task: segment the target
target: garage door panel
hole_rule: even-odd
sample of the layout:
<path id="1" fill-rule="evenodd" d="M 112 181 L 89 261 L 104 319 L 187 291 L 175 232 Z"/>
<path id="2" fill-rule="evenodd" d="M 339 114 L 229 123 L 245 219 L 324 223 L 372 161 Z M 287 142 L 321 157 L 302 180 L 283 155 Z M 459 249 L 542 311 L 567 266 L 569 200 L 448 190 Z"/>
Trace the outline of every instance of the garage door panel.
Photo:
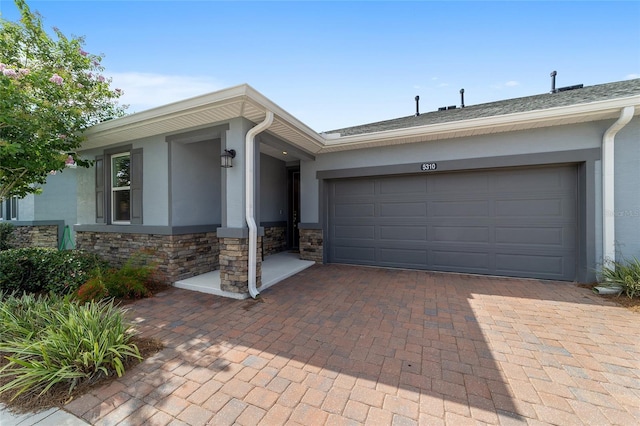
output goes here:
<path id="1" fill-rule="evenodd" d="M 379 239 L 382 241 L 418 241 L 425 242 L 427 239 L 427 226 L 379 226 Z"/>
<path id="2" fill-rule="evenodd" d="M 515 200 L 497 200 L 495 203 L 495 211 L 497 217 L 517 217 L 524 216 L 528 217 L 533 216 L 560 216 L 562 212 L 562 199 L 537 199 L 527 200 L 517 199 Z"/>
<path id="3" fill-rule="evenodd" d="M 362 247 L 344 246 L 340 246 L 335 248 L 335 256 L 338 262 L 342 262 L 347 263 L 351 262 L 355 263 L 374 264 L 376 260 L 374 247 Z"/>
<path id="4" fill-rule="evenodd" d="M 548 168 L 541 168 L 537 169 L 521 170 L 516 174 L 510 174 L 508 178 L 503 178 L 499 175 L 496 175 L 495 186 L 499 191 L 509 192 L 530 191 L 528 190 L 539 191 L 541 187 L 547 190 L 554 190 L 568 188 L 573 190 L 572 175 L 572 171 L 562 168 L 553 170 Z"/>
<path id="5" fill-rule="evenodd" d="M 577 222 L 577 171 L 575 166 L 550 166 L 530 169 L 511 169 L 336 180 L 331 183 L 329 205 L 328 260 L 332 262 L 541 278 L 573 280 L 576 272 Z"/>
<path id="6" fill-rule="evenodd" d="M 334 187 L 334 196 L 338 197 L 345 196 L 349 197 L 357 194 L 361 196 L 370 195 L 372 196 L 375 195 L 375 182 L 367 180 L 350 180 L 341 182 L 341 184 Z"/>
<path id="7" fill-rule="evenodd" d="M 399 265 L 402 267 L 409 267 L 414 268 L 427 263 L 427 249 L 406 249 L 384 248 L 378 249 L 378 263 L 385 266 L 392 265 Z"/>
<path id="8" fill-rule="evenodd" d="M 575 240 L 575 229 L 562 226 L 553 226 L 549 227 L 536 226 L 532 227 L 496 227 L 495 236 L 496 243 L 501 244 L 525 244 L 542 246 L 565 247 L 573 248 Z"/>
<path id="9" fill-rule="evenodd" d="M 343 226 L 337 225 L 335 233 L 345 239 L 364 239 L 375 240 L 375 225 L 349 225 Z"/>
<path id="10" fill-rule="evenodd" d="M 419 195 L 424 195 L 427 191 L 427 187 L 426 180 L 418 180 L 411 176 L 403 176 L 401 177 L 396 177 L 383 180 L 379 182 L 379 195 L 383 196 L 388 195 L 408 194 Z"/>
<path id="11" fill-rule="evenodd" d="M 336 205 L 334 212 L 334 216 L 337 218 L 355 218 L 370 217 L 374 217 L 375 213 L 375 204 L 371 203 L 353 204 L 348 204 L 344 203 L 346 204 Z"/>
<path id="12" fill-rule="evenodd" d="M 417 217 L 424 217 L 427 212 L 427 207 L 426 202 L 402 202 L 396 203 L 388 202 L 380 203 L 380 211 L 379 216 L 382 218 L 394 218 Z"/>
<path id="13" fill-rule="evenodd" d="M 489 187 L 489 176 L 485 174 L 482 175 L 472 176 L 468 173 L 450 173 L 448 174 L 435 174 L 430 176 L 427 182 L 428 193 L 463 193 L 486 192 Z"/>
<path id="14" fill-rule="evenodd" d="M 465 217 L 485 217 L 489 215 L 489 202 L 484 200 L 471 200 L 469 201 L 435 201 L 429 202 L 429 211 L 428 215 L 432 217 L 454 217 L 458 216 Z"/>
<path id="15" fill-rule="evenodd" d="M 461 268 L 465 268 L 467 272 L 472 269 L 477 272 L 484 271 L 490 268 L 490 263 L 491 255 L 485 252 L 466 252 L 458 251 L 432 250 L 430 253 L 430 257 L 435 268 L 443 270 L 458 270 Z"/>
<path id="16" fill-rule="evenodd" d="M 519 272 L 532 273 L 543 271 L 549 275 L 562 276 L 565 274 L 565 259 L 561 256 L 556 256 L 545 254 L 540 254 L 536 255 L 532 254 L 516 254 L 500 253 L 496 255 L 496 269 L 505 273 L 517 271 Z"/>
<path id="17" fill-rule="evenodd" d="M 490 227 L 466 226 L 433 226 L 432 229 L 433 235 L 432 240 L 436 242 L 450 242 L 483 243 L 490 243 Z"/>

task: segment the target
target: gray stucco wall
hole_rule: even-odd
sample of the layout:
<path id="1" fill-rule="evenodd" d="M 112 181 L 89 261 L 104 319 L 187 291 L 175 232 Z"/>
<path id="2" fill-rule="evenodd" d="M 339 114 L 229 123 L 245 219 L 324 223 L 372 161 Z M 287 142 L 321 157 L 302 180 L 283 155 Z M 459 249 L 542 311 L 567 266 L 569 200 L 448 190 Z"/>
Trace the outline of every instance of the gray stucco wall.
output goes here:
<path id="1" fill-rule="evenodd" d="M 260 176 L 260 222 L 278 222 L 287 220 L 287 172 L 285 162 L 261 153 Z"/>
<path id="2" fill-rule="evenodd" d="M 618 261 L 623 257 L 629 258 L 634 256 L 640 259 L 640 118 L 636 117 L 624 128 L 617 134 L 615 142 L 615 226 L 616 256 Z"/>
<path id="3" fill-rule="evenodd" d="M 229 128 L 225 133 L 223 140 L 225 145 L 223 149 L 236 150 L 236 156 L 233 160 L 233 167 L 225 169 L 222 184 L 224 187 L 221 195 L 226 198 L 226 211 L 222 212 L 222 219 L 221 223 L 222 227 L 237 228 L 242 228 L 246 227 L 245 216 L 245 167 L 246 158 L 245 153 L 245 137 L 247 133 L 255 124 L 244 118 L 236 118 L 229 121 Z"/>
<path id="4" fill-rule="evenodd" d="M 35 194 L 31 194 L 23 198 L 18 200 L 18 206 L 17 212 L 18 220 L 23 221 L 31 221 L 35 220 Z M 5 203 L 11 202 L 8 199 Z M 2 208 L 5 208 L 5 204 L 3 204 Z M 6 214 L 6 211 L 2 213 Z M 5 218 L 8 220 L 11 218 Z"/>
<path id="5" fill-rule="evenodd" d="M 71 169 L 69 168 L 54 175 L 50 175 L 47 179 L 46 185 L 42 193 L 34 197 L 34 215 L 33 219 L 20 219 L 24 220 L 47 221 L 52 220 L 64 220 L 65 225 L 73 226 L 77 221 L 77 210 L 76 206 L 77 192 L 77 173 L 78 169 Z"/>
<path id="6" fill-rule="evenodd" d="M 171 201 L 172 207 L 171 222 L 172 226 L 179 226 L 217 224 L 221 223 L 221 209 L 220 204 L 221 190 L 220 139 L 191 143 L 171 142 Z"/>

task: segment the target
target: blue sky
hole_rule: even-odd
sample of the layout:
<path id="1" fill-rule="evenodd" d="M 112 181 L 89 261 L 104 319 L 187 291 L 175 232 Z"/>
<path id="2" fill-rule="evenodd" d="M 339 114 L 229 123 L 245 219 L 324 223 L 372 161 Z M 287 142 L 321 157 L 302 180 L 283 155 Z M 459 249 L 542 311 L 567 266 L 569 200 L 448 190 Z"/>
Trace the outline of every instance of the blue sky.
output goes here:
<path id="1" fill-rule="evenodd" d="M 590 85 L 640 77 L 640 2 L 546 1 L 355 2 L 139 1 L 27 1 L 32 10 L 40 12 L 47 30 L 57 25 L 65 34 L 86 37 L 85 50 L 104 55 L 105 73 L 113 78 L 114 87 L 124 89 L 123 103 L 130 104 L 131 113 L 246 82 L 316 131 L 323 131 L 414 114 L 414 97 L 419 94 L 422 112 L 460 103 L 459 89 L 464 88 L 466 105 L 549 92 L 551 71 L 558 70 L 557 86 Z M 2 18 L 15 21 L 18 16 L 13 0 L 0 0 Z"/>

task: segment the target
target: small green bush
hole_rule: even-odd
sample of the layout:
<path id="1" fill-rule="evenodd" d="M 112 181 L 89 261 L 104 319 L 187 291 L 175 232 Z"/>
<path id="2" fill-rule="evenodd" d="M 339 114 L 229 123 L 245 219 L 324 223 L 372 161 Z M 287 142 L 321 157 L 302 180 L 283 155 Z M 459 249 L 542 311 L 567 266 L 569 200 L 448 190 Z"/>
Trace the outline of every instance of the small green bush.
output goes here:
<path id="1" fill-rule="evenodd" d="M 59 251 L 51 248 L 25 248 L 21 249 L 11 249 L 0 252 L 0 291 L 11 292 L 51 292 L 61 295 L 70 294 L 91 277 L 91 273 L 99 267 L 106 267 L 107 263 L 101 260 L 97 255 L 76 250 Z"/>
<path id="2" fill-rule="evenodd" d="M 621 262 L 611 261 L 602 267 L 600 274 L 602 282 L 607 285 L 617 285 L 622 287 L 622 291 L 630 298 L 640 296 L 640 261 L 635 257 L 630 260 L 626 260 Z"/>
<path id="3" fill-rule="evenodd" d="M 59 296 L 38 296 L 30 295 L 2 297 L 0 292 L 0 352 L 7 354 L 6 358 L 9 362 L 0 371 L 0 378 L 7 382 L 0 389 L 0 393 L 10 392 L 13 399 L 24 393 L 33 396 L 41 396 L 57 385 L 67 388 L 70 392 L 79 384 L 115 374 L 122 376 L 128 359 L 141 359 L 139 350 L 132 342 L 132 327 L 124 320 L 124 312 L 113 305 L 113 301 L 81 304 Z"/>
<path id="4" fill-rule="evenodd" d="M 60 295 L 72 294 L 80 285 L 90 278 L 96 269 L 107 267 L 108 263 L 100 259 L 98 255 L 77 250 L 54 251 L 49 259 L 49 263 L 44 267 L 43 276 L 46 272 L 46 278 L 45 290 Z"/>
<path id="5" fill-rule="evenodd" d="M 8 250 L 12 247 L 11 243 L 13 239 L 14 224 L 7 222 L 0 222 L 0 251 Z"/>

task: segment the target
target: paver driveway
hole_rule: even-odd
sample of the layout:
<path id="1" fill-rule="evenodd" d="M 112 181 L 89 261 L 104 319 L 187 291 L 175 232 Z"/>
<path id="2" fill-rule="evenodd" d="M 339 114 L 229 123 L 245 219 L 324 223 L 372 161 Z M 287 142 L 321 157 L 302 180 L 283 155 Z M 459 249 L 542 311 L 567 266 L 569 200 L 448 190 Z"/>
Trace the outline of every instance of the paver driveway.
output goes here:
<path id="1" fill-rule="evenodd" d="M 316 265 L 264 292 L 262 302 L 238 301 L 176 289 L 132 305 L 130 314 L 145 335 L 163 339 L 167 348 L 128 372 L 125 377 L 68 404 L 66 409 L 94 424 L 280 424 L 420 424 L 424 425 L 507 424 L 640 424 L 640 339 L 637 326 L 640 317 L 572 284 L 334 265 Z"/>

